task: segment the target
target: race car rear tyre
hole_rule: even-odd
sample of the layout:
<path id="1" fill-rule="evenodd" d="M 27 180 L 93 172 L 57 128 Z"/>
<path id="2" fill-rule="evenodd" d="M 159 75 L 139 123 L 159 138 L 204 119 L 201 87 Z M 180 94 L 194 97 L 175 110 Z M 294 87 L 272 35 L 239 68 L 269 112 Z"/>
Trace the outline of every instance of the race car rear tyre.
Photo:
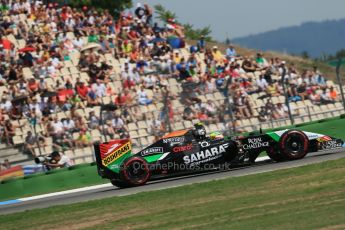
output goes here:
<path id="1" fill-rule="evenodd" d="M 295 160 L 304 158 L 307 153 L 308 153 L 309 143 L 308 137 L 301 131 L 297 130 L 289 130 L 284 133 L 281 137 L 279 143 L 279 147 L 281 154 L 282 154 L 289 160 Z"/>
<path id="2" fill-rule="evenodd" d="M 266 150 L 267 155 L 269 156 L 271 160 L 278 162 L 281 162 L 286 160 L 286 158 L 280 153 L 278 149 L 274 148 L 270 148 Z"/>
<path id="3" fill-rule="evenodd" d="M 110 180 L 111 184 L 119 188 L 127 188 L 132 187 L 132 186 L 125 182 L 121 180 L 113 179 L 114 180 Z"/>
<path id="4" fill-rule="evenodd" d="M 147 182 L 150 177 L 150 171 L 147 163 L 143 158 L 139 157 L 132 157 L 125 161 L 121 169 L 121 175 L 125 183 L 129 184 L 131 186 L 138 186 L 143 185 Z"/>

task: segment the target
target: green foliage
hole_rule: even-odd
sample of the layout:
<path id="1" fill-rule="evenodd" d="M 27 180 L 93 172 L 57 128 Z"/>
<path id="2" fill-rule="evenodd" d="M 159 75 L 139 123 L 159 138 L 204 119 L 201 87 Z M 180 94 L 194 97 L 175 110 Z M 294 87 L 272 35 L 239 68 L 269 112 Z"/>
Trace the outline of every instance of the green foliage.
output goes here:
<path id="1" fill-rule="evenodd" d="M 184 26 L 185 30 L 185 36 L 190 39 L 197 40 L 201 37 L 201 35 L 205 36 L 205 40 L 208 41 L 212 41 L 212 37 L 210 35 L 212 32 L 210 26 L 205 27 L 200 29 L 195 29 L 193 25 L 191 24 L 181 24 Z M 165 23 L 170 19 L 175 19 L 177 23 L 178 23 L 176 14 L 173 12 L 164 8 L 161 4 L 159 4 L 154 6 L 155 11 L 157 15 L 156 18 L 160 20 L 161 22 Z"/>
<path id="2" fill-rule="evenodd" d="M 195 40 L 199 40 L 202 35 L 204 36 L 206 41 L 212 41 L 212 37 L 210 35 L 212 31 L 210 27 L 210 26 L 205 27 L 200 29 L 194 29 L 193 25 L 189 24 L 184 24 L 185 32 L 185 36 L 190 39 Z"/>
<path id="3" fill-rule="evenodd" d="M 307 59 L 311 58 L 310 57 L 307 51 L 303 51 L 301 54 L 302 58 Z"/>
<path id="4" fill-rule="evenodd" d="M 345 49 L 342 49 L 338 51 L 338 53 L 337 51 L 335 55 L 329 55 L 327 59 L 330 60 L 338 59 L 342 59 L 345 58 Z"/>
<path id="5" fill-rule="evenodd" d="M 175 19 L 176 21 L 176 17 L 177 18 L 175 13 L 171 11 L 165 9 L 161 4 L 158 4 L 154 6 L 155 11 L 157 15 L 157 16 L 155 17 L 164 23 L 165 23 L 169 20 L 167 19 Z"/>

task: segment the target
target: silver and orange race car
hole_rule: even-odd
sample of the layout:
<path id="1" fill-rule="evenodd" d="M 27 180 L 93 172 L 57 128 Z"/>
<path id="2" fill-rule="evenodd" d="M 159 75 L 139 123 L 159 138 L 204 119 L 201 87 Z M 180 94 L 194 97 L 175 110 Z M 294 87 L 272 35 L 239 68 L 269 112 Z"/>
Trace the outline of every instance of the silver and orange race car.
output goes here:
<path id="1" fill-rule="evenodd" d="M 272 132 L 254 134 L 246 137 L 224 137 L 221 135 L 213 135 L 207 136 L 205 128 L 198 123 L 193 129 L 187 130 L 181 130 L 170 133 L 149 146 L 136 153 L 132 152 L 131 140 L 127 139 L 115 140 L 103 143 L 96 143 L 94 146 L 97 166 L 99 175 L 110 180 L 113 185 L 122 188 L 143 185 L 150 180 L 188 173 L 192 173 L 219 168 L 225 166 L 232 167 L 255 163 L 254 162 L 261 152 L 266 151 L 268 156 L 274 161 L 282 161 L 297 160 L 305 157 L 307 153 L 344 147 L 344 141 L 336 138 L 321 134 L 301 131 L 299 130 L 284 130 Z"/>

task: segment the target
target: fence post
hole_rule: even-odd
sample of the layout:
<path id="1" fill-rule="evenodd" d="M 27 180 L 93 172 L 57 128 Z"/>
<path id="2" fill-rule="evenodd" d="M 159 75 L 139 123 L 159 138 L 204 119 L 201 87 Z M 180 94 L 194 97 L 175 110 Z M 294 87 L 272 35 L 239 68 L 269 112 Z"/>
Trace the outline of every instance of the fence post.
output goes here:
<path id="1" fill-rule="evenodd" d="M 310 110 L 309 104 L 307 107 L 308 116 L 310 120 L 311 122 L 312 120 Z"/>
<path id="2" fill-rule="evenodd" d="M 285 86 L 285 80 L 286 70 L 285 65 L 283 68 L 283 72 L 281 78 L 282 85 L 285 98 L 285 103 L 288 109 L 288 113 L 290 121 L 291 121 L 291 125 L 294 125 L 294 121 L 293 118 L 291 111 L 291 109 L 289 104 L 288 97 Z"/>
<path id="3" fill-rule="evenodd" d="M 339 58 L 336 68 L 336 75 L 337 79 L 340 89 L 342 101 L 342 103 L 345 111 L 345 103 L 344 94 L 342 86 L 342 84 L 340 76 L 340 70 L 342 62 L 341 58 L 340 60 Z"/>

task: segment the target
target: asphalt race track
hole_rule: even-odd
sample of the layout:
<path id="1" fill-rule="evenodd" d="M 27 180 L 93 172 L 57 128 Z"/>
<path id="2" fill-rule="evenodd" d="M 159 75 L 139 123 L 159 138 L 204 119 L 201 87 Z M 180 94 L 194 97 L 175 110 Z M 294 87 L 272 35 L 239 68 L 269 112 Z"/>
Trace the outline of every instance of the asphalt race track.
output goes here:
<path id="1" fill-rule="evenodd" d="M 50 197 L 13 204 L 5 205 L 0 206 L 0 215 L 24 211 L 33 209 L 44 208 L 59 205 L 68 204 L 117 196 L 123 196 L 146 191 L 151 191 L 175 187 L 189 184 L 209 181 L 214 180 L 260 173 L 289 168 L 312 164 L 330 160 L 336 160 L 345 157 L 344 149 L 337 149 L 335 150 L 309 154 L 307 157 L 301 160 L 277 163 L 274 163 L 269 161 L 241 168 L 237 168 L 225 171 L 217 171 L 195 175 L 190 175 L 181 177 L 162 180 L 151 182 L 144 186 L 124 189 L 119 189 L 112 186 L 64 195 Z"/>

